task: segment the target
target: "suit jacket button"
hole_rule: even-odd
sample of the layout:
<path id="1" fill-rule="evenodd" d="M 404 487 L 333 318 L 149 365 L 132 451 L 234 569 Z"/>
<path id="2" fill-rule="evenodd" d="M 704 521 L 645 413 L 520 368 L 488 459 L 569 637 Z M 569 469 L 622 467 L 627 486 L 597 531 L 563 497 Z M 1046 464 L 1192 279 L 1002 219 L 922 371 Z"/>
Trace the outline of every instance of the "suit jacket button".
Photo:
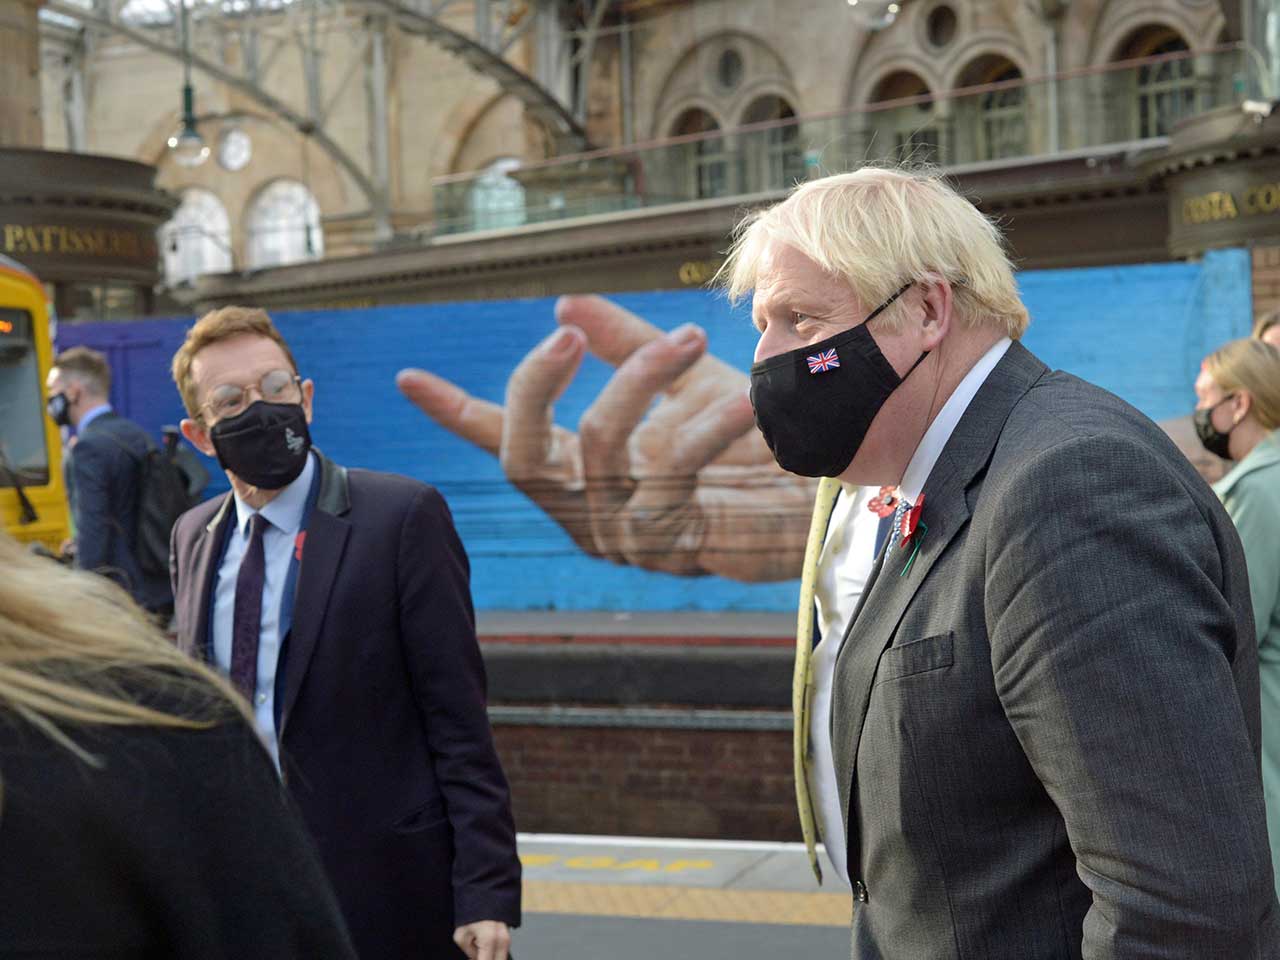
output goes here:
<path id="1" fill-rule="evenodd" d="M 864 903 L 868 902 L 868 892 L 866 886 L 860 879 L 854 882 L 854 896 L 856 901 L 860 903 Z"/>

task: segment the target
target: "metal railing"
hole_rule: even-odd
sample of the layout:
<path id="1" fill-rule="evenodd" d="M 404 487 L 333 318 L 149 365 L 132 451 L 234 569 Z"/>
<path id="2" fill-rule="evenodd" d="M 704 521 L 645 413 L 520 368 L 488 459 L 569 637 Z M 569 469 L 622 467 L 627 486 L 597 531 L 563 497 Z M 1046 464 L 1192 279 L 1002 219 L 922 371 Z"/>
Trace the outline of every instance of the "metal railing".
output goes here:
<path id="1" fill-rule="evenodd" d="M 422 234 L 445 235 L 504 228 L 695 201 L 783 191 L 802 179 L 885 160 L 912 160 L 946 167 L 1051 155 L 1052 145 L 1060 152 L 1164 137 L 1182 119 L 1222 106 L 1269 95 L 1259 57 L 1235 43 L 1199 53 L 1182 51 L 1030 79 L 1023 78 L 878 102 L 850 112 L 790 118 L 541 161 L 504 173 L 468 173 L 439 178 L 433 183 L 434 219 Z"/>

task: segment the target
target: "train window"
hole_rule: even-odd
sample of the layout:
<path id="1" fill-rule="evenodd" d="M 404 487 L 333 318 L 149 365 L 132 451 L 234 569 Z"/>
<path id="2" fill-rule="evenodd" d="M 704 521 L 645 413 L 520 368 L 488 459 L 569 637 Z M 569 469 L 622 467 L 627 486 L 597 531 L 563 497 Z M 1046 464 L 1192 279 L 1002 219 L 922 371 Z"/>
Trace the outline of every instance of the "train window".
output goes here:
<path id="1" fill-rule="evenodd" d="M 43 485 L 49 483 L 49 464 L 45 436 L 45 414 L 31 315 L 25 311 L 0 307 L 0 487 L 13 487 L 13 471 L 23 485 Z"/>

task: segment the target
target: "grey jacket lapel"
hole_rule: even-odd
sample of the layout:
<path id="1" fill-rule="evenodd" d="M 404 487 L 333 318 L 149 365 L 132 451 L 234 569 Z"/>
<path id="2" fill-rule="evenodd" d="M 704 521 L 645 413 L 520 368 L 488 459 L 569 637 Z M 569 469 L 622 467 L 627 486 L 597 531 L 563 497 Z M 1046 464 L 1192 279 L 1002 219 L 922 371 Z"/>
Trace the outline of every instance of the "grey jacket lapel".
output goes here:
<path id="1" fill-rule="evenodd" d="M 941 458 L 924 490 L 925 503 L 920 522 L 929 526 L 917 543 L 896 546 L 892 551 L 882 551 L 873 582 L 864 594 L 859 611 L 849 625 L 837 659 L 833 692 L 832 739 L 843 818 L 849 822 L 849 798 L 854 776 L 854 764 L 877 665 L 912 598 L 948 545 L 971 515 L 964 494 L 964 483 L 947 463 L 946 476 L 938 477 L 945 463 Z M 907 564 L 918 545 L 918 552 L 907 571 Z"/>
<path id="2" fill-rule="evenodd" d="M 857 876 L 861 843 L 850 805 L 856 774 L 856 759 L 876 669 L 883 651 L 889 646 L 910 602 L 950 543 L 968 522 L 984 470 L 1012 408 L 1048 368 L 1015 341 L 988 377 L 962 416 L 925 485 L 921 523 L 928 526 L 909 571 L 903 573 L 915 547 L 911 544 L 881 553 L 856 612 L 849 625 L 836 662 L 832 696 L 832 743 L 843 819 L 846 823 L 851 877 Z"/>

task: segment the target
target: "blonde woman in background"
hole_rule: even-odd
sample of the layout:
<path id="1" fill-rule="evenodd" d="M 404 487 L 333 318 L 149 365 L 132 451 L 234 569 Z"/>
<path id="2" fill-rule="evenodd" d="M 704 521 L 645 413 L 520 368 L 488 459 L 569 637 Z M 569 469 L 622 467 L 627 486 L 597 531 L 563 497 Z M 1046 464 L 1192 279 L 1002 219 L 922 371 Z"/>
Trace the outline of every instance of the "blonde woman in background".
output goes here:
<path id="1" fill-rule="evenodd" d="M 310 842 L 290 810 L 267 753 L 251 729 L 247 714 L 223 681 L 172 647 L 116 585 L 103 578 L 62 568 L 0 535 L 0 957 L 164 958 L 168 960 L 286 960 L 290 958 L 354 958 L 352 947 Z"/>
<path id="2" fill-rule="evenodd" d="M 1238 530 L 1245 551 L 1259 652 L 1263 746 L 1262 769 L 1273 864 L 1280 879 L 1280 350 L 1258 338 L 1232 341 L 1205 359 L 1195 387 L 1198 400 L 1195 416 L 1196 430 L 1206 450 L 1236 462 L 1234 468 L 1213 486 Z"/>

